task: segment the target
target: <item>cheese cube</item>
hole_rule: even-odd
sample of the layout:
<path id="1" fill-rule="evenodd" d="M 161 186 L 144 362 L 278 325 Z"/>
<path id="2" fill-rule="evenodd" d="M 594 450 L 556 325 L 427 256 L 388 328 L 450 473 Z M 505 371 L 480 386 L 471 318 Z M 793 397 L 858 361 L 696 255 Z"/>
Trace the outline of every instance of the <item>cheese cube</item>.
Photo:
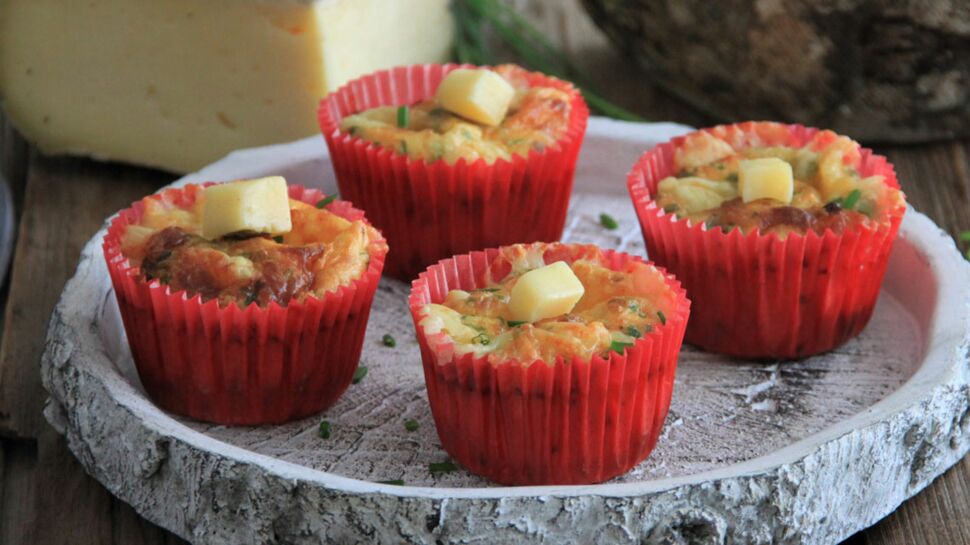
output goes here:
<path id="1" fill-rule="evenodd" d="M 772 157 L 740 161 L 738 182 L 739 186 L 739 191 L 745 203 L 760 199 L 772 199 L 789 205 L 792 201 L 794 185 L 793 173 L 791 165 L 782 159 Z"/>
<path id="2" fill-rule="evenodd" d="M 455 69 L 444 77 L 436 92 L 436 99 L 443 108 L 465 118 L 485 125 L 498 126 L 504 119 L 515 92 L 513 87 L 500 75 L 488 69 Z"/>
<path id="3" fill-rule="evenodd" d="M 80 154 L 153 166 L 179 172 L 194 171 L 236 149 L 294 140 L 319 132 L 315 112 L 321 98 L 355 77 L 392 66 L 445 61 L 451 55 L 452 23 L 448 0 L 0 0 L 0 96 L 12 123 L 44 152 Z"/>
<path id="4" fill-rule="evenodd" d="M 206 187 L 204 192 L 205 204 L 203 210 L 202 237 L 210 239 L 216 239 L 228 234 L 242 232 L 277 234 L 288 232 L 292 229 L 287 185 L 285 179 L 279 176 L 274 176 L 252 180 L 243 180 Z"/>
<path id="5" fill-rule="evenodd" d="M 570 312 L 585 292 L 584 286 L 566 262 L 560 261 L 549 265 L 529 271 L 521 276 L 511 290 L 509 308 L 513 320 L 532 322 L 561 315 Z"/>

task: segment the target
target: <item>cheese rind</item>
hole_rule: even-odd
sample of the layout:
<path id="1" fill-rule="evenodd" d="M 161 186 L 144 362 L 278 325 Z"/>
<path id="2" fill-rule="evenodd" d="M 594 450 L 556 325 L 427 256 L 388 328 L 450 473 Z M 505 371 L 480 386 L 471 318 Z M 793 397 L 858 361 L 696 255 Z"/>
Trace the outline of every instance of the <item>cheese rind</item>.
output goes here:
<path id="1" fill-rule="evenodd" d="M 514 88 L 499 74 L 487 69 L 456 69 L 447 74 L 440 84 L 436 92 L 436 99 L 443 108 L 465 118 L 485 125 L 498 126 L 505 117 L 515 92 Z"/>
<path id="2" fill-rule="evenodd" d="M 747 160 L 741 160 L 739 164 L 739 174 L 738 179 L 739 191 L 745 203 L 760 199 L 772 199 L 789 205 L 793 199 L 794 181 L 792 168 L 789 163 L 779 158 L 772 157 Z"/>
<path id="3" fill-rule="evenodd" d="M 0 0 L 0 97 L 13 124 L 44 152 L 80 154 L 158 167 L 177 172 L 194 171 L 236 149 L 294 140 L 317 133 L 316 109 L 320 99 L 354 77 L 396 65 L 446 61 L 451 51 L 452 22 L 447 0 L 105 0 L 79 2 L 75 0 Z"/>
<path id="4" fill-rule="evenodd" d="M 210 239 L 217 239 L 228 234 L 242 232 L 277 234 L 289 232 L 292 228 L 288 193 L 285 179 L 277 176 L 251 180 L 243 180 L 206 187 L 204 193 L 205 202 L 203 212 L 202 237 Z"/>
<path id="5" fill-rule="evenodd" d="M 562 315 L 570 312 L 586 291 L 582 283 L 569 266 L 563 260 L 526 272 L 517 280 L 510 293 L 509 310 L 513 320 L 531 322 Z"/>

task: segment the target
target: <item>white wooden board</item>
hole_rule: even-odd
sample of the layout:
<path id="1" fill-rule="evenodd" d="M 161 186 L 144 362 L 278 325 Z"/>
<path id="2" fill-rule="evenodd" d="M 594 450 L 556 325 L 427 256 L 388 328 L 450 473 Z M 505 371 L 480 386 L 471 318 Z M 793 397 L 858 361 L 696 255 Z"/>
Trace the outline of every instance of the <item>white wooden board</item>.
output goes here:
<path id="1" fill-rule="evenodd" d="M 146 517 L 184 537 L 202 543 L 363 543 L 380 542 L 451 543 L 477 541 L 512 543 L 834 543 L 881 518 L 963 456 L 970 447 L 970 369 L 966 354 L 970 319 L 970 270 L 948 236 L 912 209 L 903 224 L 875 315 L 862 335 L 832 353 L 796 362 L 741 363 L 686 347 L 681 355 L 671 410 L 662 437 L 651 457 L 627 474 L 601 486 L 501 488 L 462 470 L 431 476 L 427 464 L 447 459 L 436 437 L 423 386 L 421 364 L 405 302 L 407 285 L 384 279 L 375 299 L 362 359 L 370 373 L 325 414 L 285 425 L 251 428 L 215 426 L 172 417 L 157 409 L 145 396 L 132 365 L 100 249 L 101 231 L 89 243 L 52 319 L 43 365 L 44 382 L 52 396 L 46 413 L 90 473 Z M 582 153 L 565 238 L 643 254 L 644 247 L 625 188 L 625 172 L 643 150 L 687 129 L 671 124 L 639 125 L 593 118 Z M 335 189 L 322 138 L 315 137 L 285 145 L 241 151 L 176 183 L 283 173 L 292 182 Z M 620 220 L 619 230 L 605 231 L 596 220 L 604 210 Z M 332 422 L 333 437 L 323 441 L 315 433 L 321 418 Z M 378 342 L 388 332 L 399 341 L 393 350 Z M 407 418 L 422 424 L 415 433 L 404 430 Z M 404 479 L 406 486 L 376 484 L 389 479 Z"/>

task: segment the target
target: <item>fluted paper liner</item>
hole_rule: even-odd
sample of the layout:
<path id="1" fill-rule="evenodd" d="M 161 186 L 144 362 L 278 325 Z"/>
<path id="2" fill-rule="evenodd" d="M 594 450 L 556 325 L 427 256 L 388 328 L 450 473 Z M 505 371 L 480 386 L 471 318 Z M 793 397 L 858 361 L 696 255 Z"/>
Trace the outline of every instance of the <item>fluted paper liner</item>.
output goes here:
<path id="1" fill-rule="evenodd" d="M 577 157 L 590 113 L 580 93 L 569 83 L 537 73 L 530 73 L 529 85 L 561 88 L 573 95 L 568 131 L 557 143 L 540 152 L 534 150 L 525 158 L 515 154 L 510 161 L 500 160 L 488 165 L 484 160 L 469 163 L 463 159 L 451 166 L 441 159 L 432 163 L 402 155 L 339 131 L 341 118 L 379 106 L 409 105 L 432 97 L 444 75 L 462 65 L 449 64 L 400 67 L 375 73 L 349 83 L 322 100 L 318 113 L 321 130 L 328 145 L 341 196 L 365 210 L 371 222 L 383 232 L 391 248 L 387 261 L 387 274 L 410 282 L 430 264 L 453 255 L 520 242 L 553 241 L 561 238 L 571 193 Z"/>
<path id="2" fill-rule="evenodd" d="M 737 228 L 727 233 L 666 214 L 652 198 L 660 181 L 673 173 L 675 151 L 687 137 L 678 137 L 643 154 L 628 176 L 628 187 L 639 219 L 650 259 L 678 276 L 693 303 L 691 320 L 686 333 L 686 341 L 709 351 L 745 358 L 799 358 L 833 349 L 860 333 L 871 317 L 888 262 L 889 253 L 906 207 L 890 211 L 889 222 L 876 228 L 852 227 L 837 235 L 829 229 L 821 235 L 813 231 L 781 238 L 776 234 L 742 233 Z M 730 132 L 735 142 L 753 140 L 762 145 L 804 146 L 819 130 L 797 125 L 746 123 L 704 130 Z M 860 176 L 882 175 L 887 185 L 899 188 L 893 166 L 869 149 L 861 149 Z"/>
<path id="3" fill-rule="evenodd" d="M 428 303 L 440 303 L 451 289 L 469 290 L 486 287 L 485 273 L 500 251 L 491 249 L 446 259 L 431 267 L 413 282 L 409 304 L 420 344 L 428 395 L 439 438 L 450 456 L 471 472 L 507 485 L 577 484 L 602 482 L 625 472 L 646 458 L 656 443 L 670 405 L 676 365 L 691 305 L 679 283 L 671 276 L 660 270 L 675 298 L 675 310 L 659 325 L 620 354 L 611 352 L 607 359 L 595 355 L 591 360 L 557 358 L 554 362 L 535 361 L 528 365 L 513 359 L 494 364 L 485 357 L 455 356 L 453 342 L 444 332 L 427 336 L 420 325 L 420 310 Z M 627 254 L 604 250 L 604 265 L 617 270 L 630 260 L 643 260 Z M 555 259 L 575 260 L 582 246 L 560 245 Z"/>
<path id="4" fill-rule="evenodd" d="M 350 384 L 359 359 L 371 304 L 382 270 L 386 250 L 372 244 L 369 265 L 361 277 L 319 297 L 309 297 L 282 307 L 274 302 L 263 309 L 254 303 L 241 310 L 235 303 L 220 308 L 216 299 L 203 303 L 200 296 L 189 297 L 185 291 L 174 292 L 156 280 L 147 282 L 121 253 L 120 240 L 127 225 L 139 222 L 145 207 L 139 201 L 121 212 L 111 223 L 102 245 L 128 339 L 141 382 L 152 400 L 167 411 L 200 420 L 229 425 L 250 425 L 285 422 L 318 412 L 332 405 Z M 363 213 L 344 201 L 333 201 L 327 210 L 352 221 L 363 218 Z M 290 197 L 312 204 L 324 197 L 319 191 L 290 185 Z M 198 187 L 165 190 L 175 202 L 189 206 L 194 200 Z"/>

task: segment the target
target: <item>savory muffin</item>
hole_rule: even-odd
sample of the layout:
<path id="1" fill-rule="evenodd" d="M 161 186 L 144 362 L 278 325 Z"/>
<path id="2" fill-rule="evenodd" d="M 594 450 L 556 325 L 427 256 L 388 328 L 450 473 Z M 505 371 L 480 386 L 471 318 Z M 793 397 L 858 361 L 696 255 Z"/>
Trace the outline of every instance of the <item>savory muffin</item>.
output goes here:
<path id="1" fill-rule="evenodd" d="M 454 257 L 432 266 L 413 283 L 410 305 L 421 349 L 428 394 L 439 437 L 450 456 L 472 472 L 504 484 L 572 484 L 600 482 L 627 471 L 649 454 L 656 442 L 670 402 L 675 368 L 690 306 L 676 279 L 639 258 L 586 245 L 537 243 L 511 246 Z"/>
<path id="2" fill-rule="evenodd" d="M 494 124 L 461 115 L 461 108 L 447 109 L 439 95 L 411 105 L 377 107 L 345 118 L 340 122 L 340 130 L 391 151 L 430 163 L 440 159 L 452 165 L 461 159 L 471 163 L 481 159 L 488 163 L 501 159 L 507 161 L 515 154 L 525 158 L 532 151 L 540 152 L 564 136 L 569 128 L 573 97 L 563 89 L 551 86 L 530 86 L 526 71 L 514 65 L 500 65 L 491 70 L 509 86 L 510 98 L 506 115 Z"/>
<path id="3" fill-rule="evenodd" d="M 452 65 L 425 65 L 394 68 L 356 80 L 324 99 L 319 110 L 320 125 L 330 152 L 341 194 L 364 208 L 376 227 L 387 236 L 392 249 L 388 258 L 388 274 L 409 281 L 428 265 L 449 256 L 483 248 L 525 242 L 558 240 L 564 227 L 576 164 L 589 113 L 581 95 L 570 83 L 507 64 L 493 68 Z"/>
<path id="4" fill-rule="evenodd" d="M 848 138 L 827 131 L 769 122 L 752 122 L 704 129 L 666 143 L 644 154 L 629 174 L 628 185 L 651 258 L 678 276 L 694 303 L 686 340 L 707 350 L 747 358 L 800 358 L 832 349 L 858 334 L 869 320 L 877 298 L 890 251 L 906 206 L 891 164 Z"/>
<path id="5" fill-rule="evenodd" d="M 242 308 L 254 302 L 263 308 L 273 301 L 282 306 L 333 290 L 361 276 L 367 267 L 372 246 L 385 244 L 376 230 L 361 219 L 349 221 L 328 210 L 291 198 L 287 201 L 292 229 L 280 234 L 243 232 L 228 233 L 216 239 L 202 237 L 203 210 L 206 205 L 205 191 L 196 186 L 188 186 L 185 191 L 196 198 L 190 208 L 183 208 L 167 194 L 143 198 L 144 212 L 138 222 L 127 226 L 121 239 L 121 251 L 134 267 L 138 267 L 146 280 L 157 279 L 175 291 L 184 290 L 191 296 L 197 294 L 205 301 L 216 298 L 222 307 L 232 302 Z"/>
<path id="6" fill-rule="evenodd" d="M 656 204 L 667 213 L 728 232 L 735 228 L 747 232 L 775 233 L 782 237 L 790 233 L 804 234 L 810 230 L 820 234 L 828 230 L 838 233 L 857 227 L 872 228 L 889 223 L 891 214 L 906 204 L 899 189 L 886 184 L 882 174 L 861 175 L 858 169 L 860 157 L 859 145 L 848 138 L 826 131 L 819 131 L 801 146 L 772 145 L 735 147 L 712 133 L 698 132 L 688 137 L 674 155 L 674 174 L 658 182 Z"/>
<path id="7" fill-rule="evenodd" d="M 359 359 L 371 301 L 381 274 L 387 247 L 383 239 L 349 203 L 324 197 L 319 191 L 288 185 L 280 177 L 169 189 L 143 199 L 113 218 L 102 246 L 139 378 L 151 398 L 167 411 L 214 423 L 251 425 L 283 422 L 321 411 L 331 405 L 350 384 Z"/>
<path id="8" fill-rule="evenodd" d="M 543 265 L 543 245 L 503 247 L 498 259 L 509 262 L 510 271 L 504 278 L 472 291 L 451 290 L 440 304 L 428 304 L 420 324 L 428 335 L 444 331 L 454 343 L 456 354 L 471 353 L 495 363 L 512 360 L 527 364 L 539 360 L 552 363 L 556 358 L 589 360 L 593 355 L 608 358 L 611 351 L 620 352 L 664 322 L 673 309 L 676 297 L 664 284 L 662 274 L 649 264 L 631 260 L 619 271 L 603 265 L 601 253 L 594 247 L 585 247 L 582 254 L 568 265 L 560 273 L 578 280 L 578 300 L 569 311 L 531 321 L 515 311 L 524 304 L 512 298 L 515 294 L 522 298 L 522 286 L 515 288 L 523 277 Z M 525 303 L 533 307 L 542 303 L 537 300 Z M 553 281 L 545 278 L 543 287 L 548 288 Z"/>

